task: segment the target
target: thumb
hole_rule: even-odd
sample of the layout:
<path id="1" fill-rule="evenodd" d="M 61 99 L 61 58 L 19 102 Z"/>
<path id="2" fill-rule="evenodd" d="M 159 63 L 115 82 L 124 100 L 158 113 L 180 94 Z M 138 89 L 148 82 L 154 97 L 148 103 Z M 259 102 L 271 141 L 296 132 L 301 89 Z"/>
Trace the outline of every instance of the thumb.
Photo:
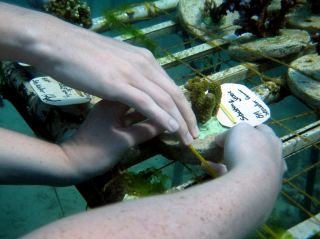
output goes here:
<path id="1" fill-rule="evenodd" d="M 146 121 L 134 124 L 130 127 L 124 128 L 124 131 L 129 139 L 129 147 L 139 144 L 151 139 L 156 136 L 160 134 L 164 129 L 157 124 L 148 120 L 146 120 Z"/>
<path id="2" fill-rule="evenodd" d="M 216 174 L 218 176 L 225 175 L 223 174 L 227 173 L 227 169 L 226 165 L 218 163 L 210 162 L 212 161 L 207 161 L 207 164 L 201 163 L 201 166 L 205 172 L 212 176 L 214 176 L 216 175 L 212 175 L 212 171 L 216 173 L 213 174 Z"/>

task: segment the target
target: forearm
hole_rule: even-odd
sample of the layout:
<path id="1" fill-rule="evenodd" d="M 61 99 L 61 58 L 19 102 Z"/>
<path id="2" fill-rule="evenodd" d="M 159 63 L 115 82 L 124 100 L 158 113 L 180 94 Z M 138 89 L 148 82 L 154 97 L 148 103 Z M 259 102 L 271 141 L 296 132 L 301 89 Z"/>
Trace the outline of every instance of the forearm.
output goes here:
<path id="1" fill-rule="evenodd" d="M 207 238 L 227 239 L 242 238 L 264 221 L 266 216 L 270 212 L 279 190 L 278 175 L 276 180 L 270 180 L 271 175 L 260 170 L 249 171 L 245 168 L 240 167 L 233 170 L 223 177 L 178 193 L 162 196 L 151 197 L 146 199 L 122 203 L 90 211 L 84 214 L 77 215 L 52 224 L 29 235 L 30 238 L 42 238 L 46 236 L 53 238 L 75 238 L 80 235 L 86 238 L 102 238 L 108 234 L 108 238 Z"/>
<path id="2" fill-rule="evenodd" d="M 32 184 L 55 185 L 71 185 L 83 180 L 83 175 L 80 174 L 69 159 L 63 148 L 58 145 L 10 131 L 5 129 L 0 128 L 0 184 Z"/>
<path id="3" fill-rule="evenodd" d="M 82 47 L 81 45 L 77 46 L 67 47 L 70 39 L 74 45 L 77 41 L 73 41 L 75 34 L 80 37 L 80 32 L 86 31 L 78 27 L 70 24 L 48 14 L 7 4 L 0 2 L 0 60 L 6 60 L 19 61 L 30 64 L 39 70 L 49 75 L 59 81 L 75 88 L 79 88 L 82 90 L 90 90 L 90 84 L 79 79 L 75 76 L 74 78 L 66 77 L 61 73 L 61 69 L 69 68 L 70 72 L 72 69 L 68 63 L 71 63 L 78 58 Z M 80 50 L 78 52 L 73 52 L 74 47 Z"/>
<path id="4" fill-rule="evenodd" d="M 47 25 L 44 17 L 41 21 L 41 17 L 46 16 L 45 14 L 31 10 L 30 10 L 0 2 L 0 50 L 0 59 L 10 60 L 17 61 L 24 61 L 30 63 L 37 60 L 29 53 L 35 52 L 38 47 L 40 50 L 40 45 L 37 44 L 45 40 L 45 36 L 39 29 L 40 24 Z"/>

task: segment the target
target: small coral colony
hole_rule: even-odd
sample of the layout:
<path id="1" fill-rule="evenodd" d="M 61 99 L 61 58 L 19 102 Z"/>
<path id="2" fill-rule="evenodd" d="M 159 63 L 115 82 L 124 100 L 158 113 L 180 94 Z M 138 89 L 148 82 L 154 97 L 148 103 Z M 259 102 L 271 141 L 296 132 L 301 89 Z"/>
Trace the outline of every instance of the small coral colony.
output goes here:
<path id="1" fill-rule="evenodd" d="M 312 14 L 320 14 L 320 1 L 318 0 L 294 0 L 281 0 L 277 1 L 271 0 L 223 0 L 221 4 L 218 7 L 215 0 L 205 0 L 204 13 L 205 17 L 210 18 L 213 23 L 219 23 L 223 16 L 227 15 L 228 11 L 233 12 L 237 11 L 239 14 L 239 18 L 235 20 L 234 24 L 240 27 L 234 32 L 238 35 L 248 32 L 258 37 L 264 37 L 275 36 L 279 34 L 279 30 L 285 26 L 286 22 L 286 15 L 295 7 L 300 4 L 306 4 L 310 7 Z M 317 51 L 320 55 L 320 32 L 312 32 L 312 40 L 317 44 Z"/>

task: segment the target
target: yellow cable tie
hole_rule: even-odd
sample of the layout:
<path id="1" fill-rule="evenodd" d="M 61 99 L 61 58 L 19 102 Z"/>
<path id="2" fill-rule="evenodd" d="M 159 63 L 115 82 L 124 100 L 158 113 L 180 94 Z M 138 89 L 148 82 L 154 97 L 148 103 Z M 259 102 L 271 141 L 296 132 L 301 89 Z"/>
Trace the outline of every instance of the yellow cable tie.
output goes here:
<path id="1" fill-rule="evenodd" d="M 208 161 L 190 144 L 189 146 L 188 144 L 188 147 L 190 150 L 203 165 L 203 166 L 213 178 L 216 178 L 218 175 L 217 171 L 209 165 Z"/>
<path id="2" fill-rule="evenodd" d="M 234 117 L 233 116 L 226 108 L 223 104 L 220 104 L 220 107 L 222 110 L 227 116 L 231 121 L 232 123 L 236 124 L 237 123 Z"/>

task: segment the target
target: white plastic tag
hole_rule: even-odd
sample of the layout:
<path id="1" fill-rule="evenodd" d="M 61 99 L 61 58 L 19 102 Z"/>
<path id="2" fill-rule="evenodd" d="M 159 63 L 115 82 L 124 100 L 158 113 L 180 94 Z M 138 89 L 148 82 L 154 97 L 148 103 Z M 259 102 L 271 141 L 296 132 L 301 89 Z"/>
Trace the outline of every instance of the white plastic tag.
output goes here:
<path id="1" fill-rule="evenodd" d="M 36 93 L 43 102 L 52 105 L 61 106 L 77 104 L 86 103 L 91 100 L 91 96 L 87 94 L 77 90 L 71 88 L 59 82 L 48 76 L 44 76 L 42 77 L 38 77 L 31 80 L 30 84 Z"/>
<path id="2" fill-rule="evenodd" d="M 253 92 L 245 86 L 240 84 L 227 83 L 221 85 L 222 97 L 220 107 L 217 114 L 217 118 L 219 122 L 223 125 L 227 127 L 232 127 L 237 124 L 241 122 L 245 122 L 253 126 L 259 125 L 263 123 L 270 118 L 270 110 L 266 104 Z"/>

